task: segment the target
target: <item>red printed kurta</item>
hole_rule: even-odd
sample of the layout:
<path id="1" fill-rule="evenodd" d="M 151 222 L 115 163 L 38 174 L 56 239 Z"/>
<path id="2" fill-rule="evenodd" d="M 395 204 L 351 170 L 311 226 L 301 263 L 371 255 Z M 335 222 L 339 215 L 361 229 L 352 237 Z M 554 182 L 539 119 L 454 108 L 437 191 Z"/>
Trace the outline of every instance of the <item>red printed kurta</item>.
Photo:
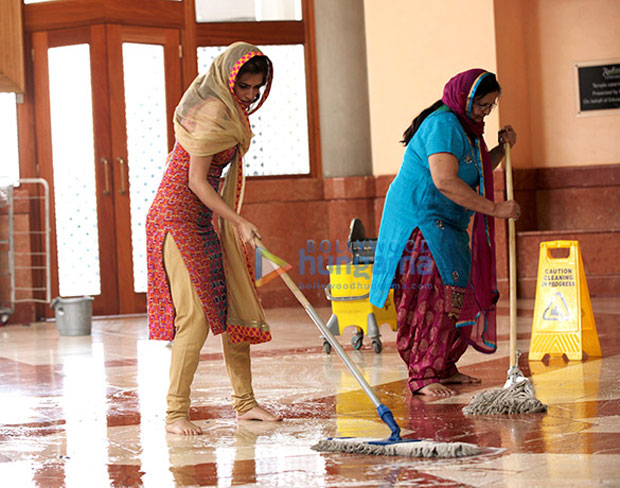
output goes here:
<path id="1" fill-rule="evenodd" d="M 173 340 L 175 332 L 175 311 L 163 263 L 163 243 L 167 232 L 173 237 L 182 257 L 201 302 L 207 322 L 215 335 L 226 330 L 227 302 L 226 280 L 223 267 L 221 243 L 213 225 L 213 212 L 201 202 L 188 186 L 190 154 L 177 143 L 169 156 L 164 175 L 148 214 L 146 222 L 148 281 L 147 299 L 149 334 L 150 339 Z M 235 158 L 236 146 L 213 156 L 208 175 L 208 182 L 218 192 L 223 169 Z"/>

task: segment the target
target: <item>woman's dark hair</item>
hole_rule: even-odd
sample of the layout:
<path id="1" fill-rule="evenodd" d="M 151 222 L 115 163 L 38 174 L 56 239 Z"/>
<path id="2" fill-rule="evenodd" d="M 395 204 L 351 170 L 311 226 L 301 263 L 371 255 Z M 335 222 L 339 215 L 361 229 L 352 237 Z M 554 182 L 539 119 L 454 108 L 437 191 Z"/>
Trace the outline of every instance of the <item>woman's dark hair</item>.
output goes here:
<path id="1" fill-rule="evenodd" d="M 418 116 L 414 118 L 410 126 L 406 130 L 403 134 L 403 138 L 400 142 L 406 146 L 414 135 L 424 120 L 433 112 L 442 106 L 443 102 L 440 100 L 438 100 L 429 107 L 423 110 Z"/>
<path id="2" fill-rule="evenodd" d="M 403 138 L 400 142 L 406 146 L 414 135 L 424 120 L 433 112 L 443 105 L 443 101 L 439 100 L 432 105 L 421 112 L 418 116 L 414 118 L 411 124 L 403 134 Z M 484 77 L 480 82 L 474 95 L 474 99 L 476 100 L 492 92 L 497 91 L 501 94 L 501 87 L 497 81 L 495 74 L 489 72 L 489 75 Z"/>
<path id="3" fill-rule="evenodd" d="M 238 77 L 246 73 L 253 73 L 251 74 L 261 73 L 265 76 L 265 80 L 269 72 L 269 63 L 266 56 L 254 56 L 249 60 L 241 66 L 237 76 Z"/>
<path id="4" fill-rule="evenodd" d="M 474 101 L 492 92 L 497 91 L 501 94 L 501 88 L 496 78 L 495 74 L 490 73 L 483 78 L 478 86 L 474 95 Z"/>

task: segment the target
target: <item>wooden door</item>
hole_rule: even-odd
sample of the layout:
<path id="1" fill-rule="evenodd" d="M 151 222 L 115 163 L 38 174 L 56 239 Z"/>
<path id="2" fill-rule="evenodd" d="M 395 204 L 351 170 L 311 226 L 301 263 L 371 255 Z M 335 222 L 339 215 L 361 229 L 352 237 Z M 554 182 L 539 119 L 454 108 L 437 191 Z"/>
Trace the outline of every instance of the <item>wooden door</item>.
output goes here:
<path id="1" fill-rule="evenodd" d="M 146 266 L 144 251 L 144 218 L 163 169 L 166 154 L 173 142 L 171 119 L 174 106 L 181 94 L 179 47 L 179 31 L 172 29 L 139 28 L 113 25 L 97 25 L 83 28 L 33 33 L 33 46 L 35 90 L 35 118 L 39 172 L 51 185 L 51 238 L 52 296 L 94 296 L 93 313 L 98 316 L 145 312 Z"/>
<path id="2" fill-rule="evenodd" d="M 172 29 L 128 27 L 117 25 L 108 25 L 108 66 L 110 93 L 112 154 L 115 196 L 115 209 L 116 259 L 118 266 L 119 314 L 146 312 L 146 251 L 144 221 L 146 213 L 161 179 L 166 157 L 174 142 L 174 135 L 171 122 L 174 109 L 182 92 L 180 54 L 179 31 Z"/>

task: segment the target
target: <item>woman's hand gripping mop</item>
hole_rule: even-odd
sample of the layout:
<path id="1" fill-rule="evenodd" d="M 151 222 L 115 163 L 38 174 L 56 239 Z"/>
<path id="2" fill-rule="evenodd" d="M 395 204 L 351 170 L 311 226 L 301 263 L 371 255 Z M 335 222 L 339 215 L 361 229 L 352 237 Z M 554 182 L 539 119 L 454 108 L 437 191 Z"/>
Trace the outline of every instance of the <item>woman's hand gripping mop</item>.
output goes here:
<path id="1" fill-rule="evenodd" d="M 285 261 L 269 252 L 258 238 L 256 252 L 260 254 L 261 273 L 257 273 L 256 285 L 260 286 L 279 275 L 290 290 L 304 308 L 323 336 L 336 352 L 376 408 L 378 415 L 391 430 L 391 434 L 388 438 L 381 440 L 366 438 L 330 438 L 320 441 L 311 448 L 317 451 L 338 452 L 361 454 L 418 457 L 460 457 L 478 455 L 483 451 L 477 446 L 472 444 L 456 442 L 452 443 L 418 439 L 402 439 L 400 435 L 401 430 L 388 407 L 383 405 L 370 386 L 306 298 L 286 272 L 292 268 Z"/>
<path id="2" fill-rule="evenodd" d="M 536 398 L 533 387 L 528 379 L 523 375 L 518 366 L 517 335 L 517 290 L 516 277 L 517 273 L 516 254 L 515 221 L 511 217 L 508 221 L 509 231 L 509 263 L 510 297 L 510 365 L 507 375 L 507 380 L 504 387 L 478 393 L 472 399 L 471 403 L 463 408 L 463 412 L 468 415 L 509 414 L 532 413 L 545 412 L 547 407 Z M 507 142 L 504 146 L 505 151 L 506 193 L 507 200 L 514 200 L 510 147 Z"/>

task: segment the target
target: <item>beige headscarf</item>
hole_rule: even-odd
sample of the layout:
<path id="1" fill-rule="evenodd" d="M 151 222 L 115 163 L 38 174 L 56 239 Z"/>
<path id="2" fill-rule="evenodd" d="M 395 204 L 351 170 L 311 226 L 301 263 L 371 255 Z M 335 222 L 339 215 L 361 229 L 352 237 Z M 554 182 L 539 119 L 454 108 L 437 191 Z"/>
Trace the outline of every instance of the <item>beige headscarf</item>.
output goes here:
<path id="1" fill-rule="evenodd" d="M 242 157 L 248 150 L 252 134 L 248 116 L 259 108 L 266 99 L 272 82 L 273 70 L 268 58 L 269 71 L 264 91 L 257 104 L 247 112 L 234 94 L 233 88 L 239 70 L 244 63 L 255 56 L 265 56 L 256 46 L 243 42 L 235 42 L 214 60 L 207 74 L 197 77 L 185 93 L 175 111 L 174 120 L 175 134 L 178 141 L 192 156 L 210 156 L 235 146 L 238 150 L 225 178 L 221 193 L 225 202 L 238 213 L 241 209 L 245 179 L 243 173 Z M 219 223 L 228 293 L 227 331 L 232 342 L 247 341 L 251 343 L 261 343 L 272 339 L 254 284 L 251 259 L 232 224 L 220 218 Z"/>

